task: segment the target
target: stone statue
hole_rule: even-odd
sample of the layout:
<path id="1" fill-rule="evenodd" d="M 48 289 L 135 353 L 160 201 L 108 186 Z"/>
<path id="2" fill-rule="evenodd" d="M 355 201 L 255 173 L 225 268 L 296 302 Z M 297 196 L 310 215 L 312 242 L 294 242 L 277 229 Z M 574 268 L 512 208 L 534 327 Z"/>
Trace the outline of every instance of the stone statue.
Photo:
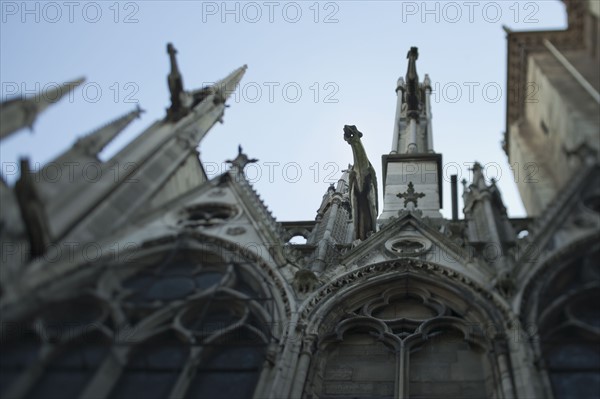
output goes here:
<path id="1" fill-rule="evenodd" d="M 376 231 L 376 221 L 378 213 L 378 199 L 376 174 L 374 169 L 368 159 L 361 141 L 362 133 L 354 126 L 344 125 L 344 138 L 352 148 L 354 161 L 353 166 L 349 174 L 349 179 L 350 193 L 354 226 L 354 239 L 364 240 L 372 233 Z"/>
<path id="2" fill-rule="evenodd" d="M 420 97 L 419 80 L 416 68 L 416 61 L 418 58 L 418 47 L 411 47 L 410 51 L 408 52 L 407 57 L 409 60 L 406 76 L 406 89 L 404 93 L 405 99 L 405 104 L 407 104 L 407 117 L 412 117 L 418 120 L 419 114 Z"/>
<path id="3" fill-rule="evenodd" d="M 170 42 L 167 46 L 167 51 L 169 55 L 171 67 L 171 70 L 168 76 L 168 84 L 171 100 L 171 105 L 167 112 L 167 120 L 176 122 L 187 114 L 188 109 L 183 103 L 183 99 L 185 95 L 183 84 L 182 76 L 178 68 L 177 61 L 175 55 L 178 52 Z"/>

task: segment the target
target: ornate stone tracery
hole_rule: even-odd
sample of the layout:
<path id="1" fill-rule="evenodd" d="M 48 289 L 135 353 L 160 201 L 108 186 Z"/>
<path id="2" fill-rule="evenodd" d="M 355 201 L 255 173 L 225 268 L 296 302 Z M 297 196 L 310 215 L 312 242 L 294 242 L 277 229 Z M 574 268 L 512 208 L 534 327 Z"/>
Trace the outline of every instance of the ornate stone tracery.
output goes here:
<path id="1" fill-rule="evenodd" d="M 318 335 L 322 336 L 312 357 L 314 362 L 305 390 L 306 396 L 333 397 L 349 392 L 359 392 L 362 397 L 374 397 L 403 395 L 435 397 L 445 397 L 450 389 L 455 389 L 454 394 L 461 397 L 494 397 L 501 392 L 499 366 L 496 356 L 499 329 L 488 330 L 495 317 L 485 313 L 490 311 L 465 299 L 463 289 L 452 289 L 448 286 L 416 274 L 409 273 L 387 278 L 389 282 L 370 289 L 365 285 L 355 291 L 345 291 L 335 302 L 344 305 L 341 311 L 331 304 L 326 305 L 331 311 L 319 312 L 324 321 L 318 325 Z M 454 359 L 460 358 L 461 366 L 453 365 Z M 450 377 L 449 369 L 459 373 Z M 381 293 L 382 285 L 389 287 Z M 450 359 L 444 353 L 453 354 Z"/>
<path id="2" fill-rule="evenodd" d="M 243 386 L 251 393 L 261 378 L 267 347 L 278 340 L 281 333 L 280 311 L 273 298 L 278 295 L 264 281 L 260 271 L 247 258 L 222 248 L 219 252 L 197 250 L 176 241 L 165 251 L 153 247 L 131 258 L 129 263 L 108 267 L 98 280 L 96 287 L 90 286 L 87 290 L 94 293 L 65 299 L 22 319 L 22 327 L 31 332 L 26 337 L 19 333 L 14 335 L 14 350 L 0 365 L 1 372 L 11 378 L 2 381 L 9 384 L 8 397 L 18 397 L 42 390 L 48 395 L 60 391 L 60 373 L 67 369 L 74 381 L 64 393 L 70 398 L 89 392 L 117 398 L 143 394 L 147 397 L 188 396 L 225 397 Z M 25 363 L 19 360 L 27 355 L 31 360 Z M 84 358 L 70 360 L 75 353 Z M 80 371 L 76 373 L 69 367 L 77 367 Z M 103 375 L 108 368 L 111 375 Z M 231 386 L 234 379 L 239 386 Z"/>
<path id="3" fill-rule="evenodd" d="M 600 247 L 596 245 L 589 246 L 590 239 L 583 240 L 566 252 L 551 258 L 540 266 L 526 289 L 522 301 L 523 324 L 527 326 L 528 336 L 535 353 L 535 358 L 541 374 L 547 394 L 557 397 L 575 396 L 586 397 L 600 389 L 600 382 L 597 371 L 600 366 L 600 311 L 598 307 L 600 287 Z"/>

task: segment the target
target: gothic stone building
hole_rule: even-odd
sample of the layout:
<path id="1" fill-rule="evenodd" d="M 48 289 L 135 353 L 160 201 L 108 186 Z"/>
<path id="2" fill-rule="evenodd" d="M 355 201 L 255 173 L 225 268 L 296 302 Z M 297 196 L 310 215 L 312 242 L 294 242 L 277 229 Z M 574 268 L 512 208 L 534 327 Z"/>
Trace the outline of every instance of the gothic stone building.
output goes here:
<path id="1" fill-rule="evenodd" d="M 277 222 L 244 176 L 244 166 L 251 161 L 241 150 L 226 173 L 209 181 L 195 148 L 211 127 L 224 116 L 225 102 L 246 70 L 241 67 L 213 86 L 194 91 L 184 91 L 173 48 L 169 45 L 172 69 L 168 79 L 172 102 L 168 112 L 109 160 L 100 163 L 96 154 L 141 112 L 136 109 L 81 138 L 53 162 L 74 167 L 95 161 L 105 172 L 118 163 L 135 165 L 117 178 L 106 172 L 99 181 L 45 181 L 43 170 L 33 174 L 23 159 L 20 178 L 14 185 L 1 184 L 0 238 L 2 242 L 0 391 L 3 398 L 577 398 L 600 397 L 600 269 L 599 80 L 598 1 L 567 1 L 569 24 L 565 31 L 508 32 L 508 88 L 516 92 L 507 99 L 505 150 L 511 162 L 536 164 L 537 183 L 517 179 L 529 218 L 509 218 L 496 183 L 484 180 L 480 166 L 474 166 L 472 182 L 463 182 L 464 217 L 441 218 L 441 154 L 433 149 L 429 77 L 418 78 L 416 47 L 409 50 L 407 74 L 396 85 L 397 105 L 391 152 L 382 157 L 383 209 L 378 212 L 376 174 L 361 144 L 361 131 L 350 125 L 343 130 L 355 163 L 324 194 L 314 221 Z M 29 124 L 47 104 L 20 99 L 2 104 L 2 138 Z M 522 101 L 530 83 L 535 81 L 539 102 Z M 307 238 L 304 244 L 288 243 L 297 234 Z M 455 179 L 450 196 L 457 196 Z"/>

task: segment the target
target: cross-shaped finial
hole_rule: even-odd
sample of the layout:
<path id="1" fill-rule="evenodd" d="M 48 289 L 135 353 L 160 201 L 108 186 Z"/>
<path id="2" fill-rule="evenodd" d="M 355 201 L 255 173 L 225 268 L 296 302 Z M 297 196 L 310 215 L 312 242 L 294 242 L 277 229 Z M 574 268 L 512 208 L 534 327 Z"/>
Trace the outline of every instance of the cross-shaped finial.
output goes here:
<path id="1" fill-rule="evenodd" d="M 233 160 L 226 160 L 227 163 L 231 163 L 233 167 L 237 167 L 239 172 L 242 172 L 246 165 L 250 163 L 255 163 L 259 160 L 257 159 L 249 159 L 247 155 L 242 152 L 242 148 L 240 144 L 238 147 L 238 153 L 237 157 Z"/>
<path id="2" fill-rule="evenodd" d="M 418 206 L 416 201 L 420 198 L 424 197 L 426 195 L 423 193 L 416 193 L 414 189 L 414 186 L 412 182 L 409 182 L 407 191 L 405 193 L 401 193 L 397 194 L 397 197 L 402 198 L 404 198 L 404 206 L 406 209 L 408 202 L 413 202 L 416 208 Z"/>

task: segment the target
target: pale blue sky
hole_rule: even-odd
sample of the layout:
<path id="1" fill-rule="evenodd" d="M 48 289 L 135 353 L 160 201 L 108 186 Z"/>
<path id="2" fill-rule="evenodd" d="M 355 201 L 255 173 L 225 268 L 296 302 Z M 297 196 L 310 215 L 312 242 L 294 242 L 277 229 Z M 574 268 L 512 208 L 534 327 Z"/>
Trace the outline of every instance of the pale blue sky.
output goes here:
<path id="1" fill-rule="evenodd" d="M 442 153 L 447 180 L 444 184 L 444 215 L 450 217 L 449 177 L 460 165 L 459 178 L 468 177 L 467 167 L 476 160 L 485 165 L 489 177 L 496 177 L 511 217 L 525 215 L 509 165 L 500 145 L 505 125 L 506 81 L 506 42 L 502 24 L 516 30 L 561 29 L 567 25 L 563 3 L 558 0 L 531 2 L 402 2 L 398 1 L 260 2 L 139 1 L 135 2 L 26 2 L 1 1 L 0 74 L 2 101 L 17 89 L 30 91 L 84 75 L 88 83 L 69 98 L 47 110 L 36 122 L 34 132 L 24 131 L 2 142 L 0 152 L 3 174 L 21 156 L 29 156 L 33 163 L 47 162 L 74 142 L 76 137 L 94 129 L 101 124 L 133 109 L 137 100 L 146 113 L 129 127 L 106 152 L 113 153 L 156 119 L 162 118 L 169 101 L 166 79 L 169 66 L 165 43 L 174 42 L 186 89 L 194 89 L 223 77 L 244 63 L 249 66 L 237 96 L 225 113 L 225 124 L 216 126 L 200 144 L 201 158 L 211 176 L 225 170 L 224 160 L 235 157 L 239 143 L 250 156 L 260 159 L 257 167 L 247 170 L 250 179 L 278 220 L 312 220 L 329 183 L 336 181 L 353 156 L 342 136 L 343 124 L 354 124 L 364 133 L 363 142 L 381 184 L 381 155 L 390 152 L 396 99 L 394 91 L 397 78 L 406 73 L 406 53 L 411 46 L 419 47 L 418 71 L 422 79 L 427 72 L 434 83 L 433 121 L 435 150 Z"/>

